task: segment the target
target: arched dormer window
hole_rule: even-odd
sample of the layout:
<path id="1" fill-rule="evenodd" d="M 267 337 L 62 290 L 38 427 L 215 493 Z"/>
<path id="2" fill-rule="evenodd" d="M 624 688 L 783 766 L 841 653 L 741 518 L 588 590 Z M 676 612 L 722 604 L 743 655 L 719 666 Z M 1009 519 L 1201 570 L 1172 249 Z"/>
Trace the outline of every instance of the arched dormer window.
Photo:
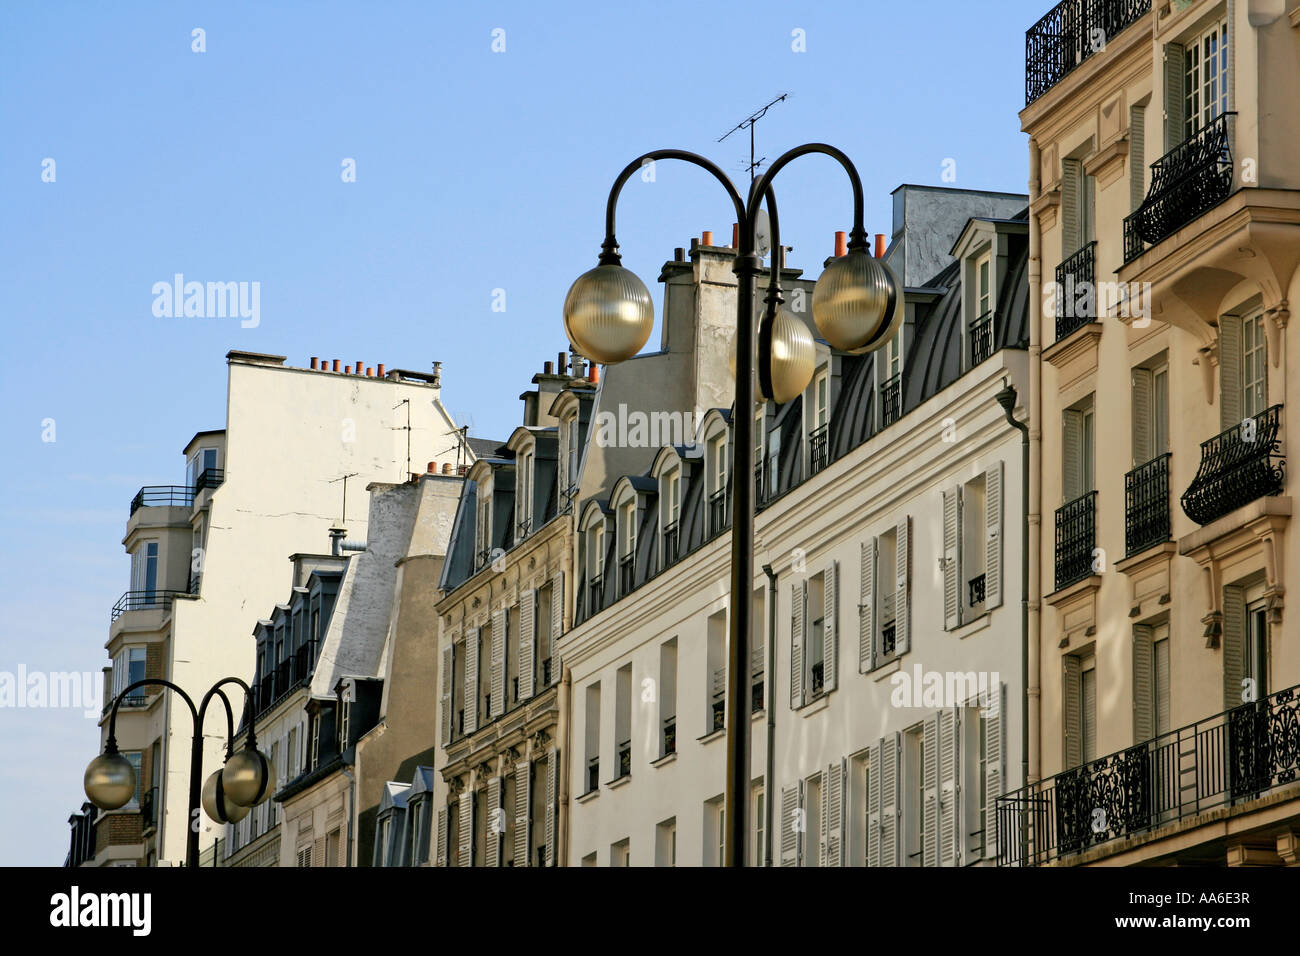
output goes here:
<path id="1" fill-rule="evenodd" d="M 617 498 L 614 506 L 616 526 L 616 557 L 618 572 L 618 596 L 623 596 L 633 591 L 635 568 L 635 556 L 637 541 L 636 516 L 637 518 L 636 493 L 629 487 Z"/>
<path id="2" fill-rule="evenodd" d="M 579 561 L 582 584 L 586 591 L 586 612 L 588 617 L 603 609 L 606 518 L 604 511 L 598 503 L 592 503 L 588 508 L 582 524 Z"/>
<path id="3" fill-rule="evenodd" d="M 662 570 L 675 562 L 680 555 L 680 526 L 683 470 L 680 458 L 675 450 L 667 448 L 660 453 L 655 472 L 658 485 L 659 525 L 659 544 L 658 567 Z"/>

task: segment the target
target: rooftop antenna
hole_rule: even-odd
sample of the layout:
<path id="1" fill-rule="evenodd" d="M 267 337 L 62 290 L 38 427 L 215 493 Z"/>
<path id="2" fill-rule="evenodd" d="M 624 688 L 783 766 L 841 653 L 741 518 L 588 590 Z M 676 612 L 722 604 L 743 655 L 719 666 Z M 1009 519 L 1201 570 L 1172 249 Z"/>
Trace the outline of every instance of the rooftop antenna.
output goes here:
<path id="1" fill-rule="evenodd" d="M 750 175 L 752 185 L 756 177 L 756 171 L 765 162 L 765 157 L 755 157 L 755 139 L 754 128 L 758 120 L 762 119 L 771 107 L 784 100 L 791 94 L 785 91 L 751 114 L 742 121 L 719 138 L 717 142 L 722 142 L 738 131 L 748 129 L 750 136 L 750 160 L 746 168 Z"/>
<path id="2" fill-rule="evenodd" d="M 342 517 L 340 521 L 340 527 L 345 527 L 346 523 L 346 496 L 347 482 L 348 478 L 357 476 L 360 473 L 349 473 L 332 480 L 329 483 L 343 482 L 342 497 Z"/>
<path id="3" fill-rule="evenodd" d="M 392 408 L 395 410 L 405 404 L 406 408 L 406 422 L 405 426 L 392 426 L 393 430 L 405 430 L 406 434 L 406 468 L 405 477 L 409 478 L 411 474 L 411 435 L 410 412 L 410 402 L 409 398 L 405 398 Z"/>

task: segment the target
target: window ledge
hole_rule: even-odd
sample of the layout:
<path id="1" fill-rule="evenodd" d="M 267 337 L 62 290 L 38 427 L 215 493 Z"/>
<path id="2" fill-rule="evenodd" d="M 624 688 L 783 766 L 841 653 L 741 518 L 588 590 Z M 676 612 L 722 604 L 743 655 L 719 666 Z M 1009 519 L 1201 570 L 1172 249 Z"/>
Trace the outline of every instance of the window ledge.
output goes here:
<path id="1" fill-rule="evenodd" d="M 675 761 L 677 757 L 676 751 L 665 755 L 651 762 L 649 766 L 656 768 L 669 764 Z"/>
<path id="2" fill-rule="evenodd" d="M 599 796 L 600 792 L 599 789 L 594 789 L 578 796 L 574 799 L 579 803 L 585 803 Z"/>
<path id="3" fill-rule="evenodd" d="M 761 708 L 758 710 L 751 712 L 751 720 L 760 720 L 766 716 L 766 708 Z"/>
<path id="4" fill-rule="evenodd" d="M 801 706 L 798 710 L 802 717 L 808 717 L 820 712 L 829 706 L 830 691 L 823 691 L 817 698 Z"/>
<path id="5" fill-rule="evenodd" d="M 614 779 L 606 782 L 605 786 L 610 789 L 616 789 L 631 782 L 632 776 L 630 772 Z"/>
<path id="6" fill-rule="evenodd" d="M 697 742 L 705 744 L 724 737 L 726 733 L 726 728 L 724 727 L 697 738 Z"/>
<path id="7" fill-rule="evenodd" d="M 986 610 L 973 620 L 963 623 L 949 633 L 960 640 L 987 628 L 992 624 L 992 612 Z"/>
<path id="8" fill-rule="evenodd" d="M 878 682 L 890 676 L 901 668 L 901 657 L 897 655 L 889 660 L 866 673 L 870 674 L 873 680 Z"/>

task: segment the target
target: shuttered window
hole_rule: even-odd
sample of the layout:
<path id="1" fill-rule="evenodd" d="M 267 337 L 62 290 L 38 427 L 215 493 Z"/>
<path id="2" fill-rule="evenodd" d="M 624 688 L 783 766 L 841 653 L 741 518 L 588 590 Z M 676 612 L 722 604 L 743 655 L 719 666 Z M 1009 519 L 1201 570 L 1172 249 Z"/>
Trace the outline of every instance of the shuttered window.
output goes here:
<path id="1" fill-rule="evenodd" d="M 453 707 L 453 688 L 455 643 L 443 648 L 440 679 L 441 691 L 439 704 L 440 714 L 440 736 L 444 745 L 451 743 L 454 722 Z"/>
<path id="2" fill-rule="evenodd" d="M 534 693 L 536 649 L 536 591 L 528 589 L 521 593 L 518 617 L 520 635 L 518 649 L 519 656 L 518 667 L 518 700 L 523 701 L 530 700 Z"/>
<path id="3" fill-rule="evenodd" d="M 1243 388 L 1242 359 L 1243 322 L 1240 316 L 1224 315 L 1219 319 L 1219 354 L 1221 429 L 1225 430 L 1239 425 L 1244 415 L 1242 398 Z"/>
<path id="4" fill-rule="evenodd" d="M 1061 260 L 1067 259 L 1081 247 L 1080 198 L 1083 175 L 1081 160 L 1075 158 L 1062 159 L 1061 192 L 1060 212 L 1061 216 Z"/>
<path id="5" fill-rule="evenodd" d="M 1063 412 L 1062 459 L 1062 485 L 1064 502 L 1073 501 L 1094 489 L 1094 446 L 1095 430 L 1093 399 L 1091 395 L 1084 402 Z"/>
<path id="6" fill-rule="evenodd" d="M 1154 693 L 1155 697 L 1154 716 L 1154 732 L 1158 736 L 1168 733 L 1171 729 L 1170 670 L 1170 655 L 1169 624 L 1163 624 L 1156 627 L 1153 636 Z"/>
<path id="7" fill-rule="evenodd" d="M 875 576 L 876 572 L 878 539 L 873 537 L 860 544 L 860 584 L 858 629 L 859 649 L 859 672 L 863 673 L 876 668 L 876 652 L 877 614 Z"/>
<path id="8" fill-rule="evenodd" d="M 1082 712 L 1081 659 L 1075 655 L 1067 655 L 1062 658 L 1063 670 L 1063 734 L 1064 764 L 1067 769 L 1078 766 L 1083 760 L 1082 732 Z"/>
<path id="9" fill-rule="evenodd" d="M 1244 588 L 1234 585 L 1223 587 L 1223 616 L 1221 645 L 1223 660 L 1223 706 L 1226 711 L 1238 706 L 1246 699 L 1243 695 L 1244 686 L 1243 682 L 1246 677 L 1246 605 Z"/>
<path id="10" fill-rule="evenodd" d="M 502 609 L 497 611 L 492 615 L 491 632 L 491 646 L 490 651 L 491 667 L 488 686 L 489 716 L 494 719 L 505 713 L 506 704 L 505 683 L 507 632 L 506 610 Z"/>
<path id="11" fill-rule="evenodd" d="M 1267 408 L 1266 355 L 1266 345 L 1264 331 L 1264 318 L 1262 312 L 1257 312 L 1242 320 L 1241 377 L 1241 418 L 1256 416 Z"/>
<path id="12" fill-rule="evenodd" d="M 1164 149 L 1166 153 L 1183 142 L 1186 135 L 1186 100 L 1185 85 L 1186 81 L 1185 68 L 1186 59 L 1184 47 L 1180 44 L 1171 43 L 1165 45 L 1163 57 L 1164 64 Z"/>
<path id="13" fill-rule="evenodd" d="M 559 767 L 558 749 L 553 747 L 547 750 L 546 774 L 545 832 L 544 857 L 544 866 L 552 867 L 556 866 L 556 831 L 557 791 Z"/>
<path id="14" fill-rule="evenodd" d="M 515 764 L 514 791 L 514 805 L 510 810 L 514 816 L 512 855 L 514 867 L 522 867 L 531 865 L 529 850 L 532 841 L 531 798 L 531 763 L 525 759 Z"/>
<path id="15" fill-rule="evenodd" d="M 448 809 L 445 805 L 439 807 L 437 811 L 435 857 L 434 866 L 445 867 L 449 864 L 447 859 L 448 841 Z"/>
<path id="16" fill-rule="evenodd" d="M 1130 211 L 1136 210 L 1142 203 L 1145 197 L 1145 177 L 1146 173 L 1145 152 L 1145 134 L 1146 106 L 1130 106 L 1128 167 L 1130 186 Z"/>
<path id="17" fill-rule="evenodd" d="M 1003 717 L 1005 701 L 1005 685 L 1000 683 L 995 687 L 989 687 L 990 698 L 984 704 L 981 715 L 981 737 L 983 745 L 983 841 L 985 858 L 993 858 L 997 855 L 998 837 L 996 798 L 1002 795 L 1005 772 L 1004 763 L 1005 749 L 1004 744 Z"/>
<path id="18" fill-rule="evenodd" d="M 480 634 L 481 628 L 475 627 L 467 632 L 465 644 L 466 657 L 463 687 L 463 734 L 472 734 L 477 730 L 478 722 L 479 678 L 479 652 L 481 643 Z"/>
<path id="19" fill-rule="evenodd" d="M 1154 637 L 1153 628 L 1147 625 L 1135 625 L 1133 629 L 1133 676 L 1134 743 L 1140 743 L 1155 736 L 1156 706 L 1154 648 Z"/>
<path id="20" fill-rule="evenodd" d="M 1088 763 L 1096 759 L 1097 751 L 1096 671 L 1095 666 L 1095 658 L 1089 657 L 1083 661 L 1081 669 L 1082 727 L 1082 746 L 1084 763 Z"/>
<path id="21" fill-rule="evenodd" d="M 1184 139 L 1189 138 L 1228 110 L 1228 26 L 1224 19 L 1201 33 L 1184 48 L 1184 71 L 1183 91 L 1185 99 L 1184 116 Z"/>

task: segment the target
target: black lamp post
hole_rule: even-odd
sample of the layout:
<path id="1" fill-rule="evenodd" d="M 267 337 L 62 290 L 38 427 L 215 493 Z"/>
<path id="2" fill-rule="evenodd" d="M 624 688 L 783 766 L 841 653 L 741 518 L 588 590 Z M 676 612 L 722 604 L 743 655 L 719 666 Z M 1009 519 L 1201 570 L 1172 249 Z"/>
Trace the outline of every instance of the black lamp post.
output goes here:
<path id="1" fill-rule="evenodd" d="M 837 160 L 848 175 L 853 193 L 853 223 L 846 254 L 831 262 L 815 284 L 812 307 L 817 330 L 833 348 L 857 354 L 873 351 L 887 343 L 903 320 L 902 287 L 892 270 L 869 254 L 861 181 L 850 159 L 835 147 L 814 142 L 786 151 L 751 186 L 747 202 L 721 168 L 695 153 L 673 149 L 655 150 L 635 159 L 617 176 L 607 201 L 605 238 L 597 266 L 577 279 L 565 299 L 565 329 L 577 350 L 598 363 L 612 364 L 632 357 L 645 345 L 654 324 L 651 295 L 638 277 L 622 267 L 615 232 L 615 207 L 623 185 L 646 163 L 664 159 L 680 159 L 705 169 L 720 182 L 734 206 L 740 230 L 734 270 L 738 278 L 733 461 L 731 469 L 733 501 L 730 636 L 728 655 L 725 865 L 742 867 L 747 839 L 751 757 L 749 705 L 751 629 L 751 593 L 753 586 L 754 486 L 751 480 L 754 434 L 755 376 L 762 400 L 788 401 L 799 395 L 811 379 L 816 352 L 803 323 L 779 311 L 782 300 L 779 280 L 782 262 L 777 211 L 770 181 L 789 162 L 808 153 L 822 153 Z M 756 251 L 757 218 L 764 203 L 771 223 L 773 258 L 764 313 L 754 330 L 754 286 L 763 261 Z"/>
<path id="2" fill-rule="evenodd" d="M 118 707 L 134 689 L 146 686 L 161 686 L 175 692 L 185 701 L 193 716 L 194 730 L 192 739 L 186 865 L 197 868 L 199 859 L 200 802 L 217 823 L 237 822 L 253 807 L 265 801 L 274 789 L 275 773 L 270 760 L 257 749 L 253 720 L 253 696 L 247 684 L 238 678 L 228 677 L 219 681 L 208 690 L 197 709 L 188 694 L 175 684 L 163 679 L 144 679 L 132 683 L 114 698 L 104 752 L 89 763 L 84 776 L 84 787 L 89 800 L 102 810 L 116 810 L 127 804 L 135 793 L 137 781 L 134 767 L 118 750 L 115 729 Z M 203 721 L 208 704 L 214 696 L 221 698 L 227 716 L 227 753 L 223 769 L 214 772 L 205 785 L 202 781 Z M 221 687 L 229 683 L 237 684 L 244 689 L 247 736 L 244 748 L 236 753 L 234 749 L 235 730 L 231 705 Z"/>

